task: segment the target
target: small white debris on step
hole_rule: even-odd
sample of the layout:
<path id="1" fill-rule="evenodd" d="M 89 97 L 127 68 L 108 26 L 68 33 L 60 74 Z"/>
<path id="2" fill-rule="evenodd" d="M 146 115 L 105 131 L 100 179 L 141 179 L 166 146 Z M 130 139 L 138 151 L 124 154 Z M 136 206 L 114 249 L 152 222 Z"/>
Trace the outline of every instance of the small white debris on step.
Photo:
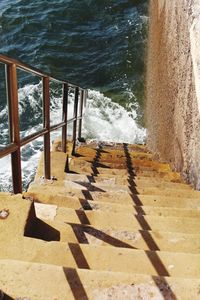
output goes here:
<path id="1" fill-rule="evenodd" d="M 168 270 L 170 270 L 174 268 L 174 265 L 169 265 L 168 268 Z"/>
<path id="2" fill-rule="evenodd" d="M 3 209 L 1 210 L 0 211 L 0 219 L 6 219 L 8 217 L 9 213 L 9 209 Z"/>

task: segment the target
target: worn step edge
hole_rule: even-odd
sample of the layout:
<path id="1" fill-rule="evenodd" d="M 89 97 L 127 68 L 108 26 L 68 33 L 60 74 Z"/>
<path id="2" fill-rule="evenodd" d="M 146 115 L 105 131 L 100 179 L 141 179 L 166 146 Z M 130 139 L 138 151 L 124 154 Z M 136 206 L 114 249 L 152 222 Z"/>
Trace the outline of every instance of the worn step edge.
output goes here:
<path id="1" fill-rule="evenodd" d="M 56 191 L 57 194 L 64 194 L 68 192 L 75 193 L 79 197 L 88 191 L 88 192 L 92 192 L 97 191 L 114 193 L 119 192 L 125 192 L 130 194 L 153 195 L 161 195 L 179 197 L 196 198 L 200 198 L 200 191 L 181 189 L 182 188 L 177 189 L 163 186 L 158 187 L 150 186 L 144 187 L 140 187 L 132 185 L 127 186 L 123 185 L 110 185 L 106 182 L 107 183 L 98 183 L 76 182 L 64 180 L 63 182 L 51 181 L 46 180 L 46 181 L 37 180 L 30 184 L 29 193 L 35 189 L 39 191 L 39 190 L 43 189 L 47 194 L 51 194 L 51 192 Z"/>
<path id="2" fill-rule="evenodd" d="M 199 293 L 200 279 L 193 278 L 189 279 L 173 277 L 174 278 L 166 277 L 153 276 L 129 273 L 102 271 L 98 271 L 79 269 L 66 268 L 43 264 L 22 262 L 11 260 L 0 260 L 0 279 L 4 293 L 14 299 L 26 297 L 35 300 L 41 299 L 45 300 L 50 299 L 60 299 L 64 300 L 85 299 L 97 300 L 110 298 L 109 299 L 123 300 L 125 294 L 128 300 L 133 297 L 138 300 L 141 296 L 144 299 L 149 299 L 154 295 L 157 300 L 168 299 L 187 300 L 191 298 L 195 300 L 199 300 Z"/>
<path id="3" fill-rule="evenodd" d="M 136 230 L 135 231 L 120 229 L 113 230 L 108 226 L 103 228 L 100 226 L 85 225 L 74 223 L 67 223 L 63 224 L 56 222 L 56 223 L 51 220 L 47 219 L 43 219 L 47 224 L 59 231 L 60 235 L 60 242 L 75 243 L 95 245 L 102 246 L 111 246 L 121 248 L 129 248 L 143 250 L 148 250 L 155 251 L 157 250 L 169 252 L 176 252 L 196 254 L 200 254 L 200 234 L 195 234 L 191 233 L 189 234 L 172 232 L 158 231 Z"/>
<path id="4" fill-rule="evenodd" d="M 137 215 L 146 215 L 172 217 L 177 217 L 200 218 L 200 210 L 191 209 L 185 208 L 174 208 L 151 206 L 146 206 L 122 205 L 114 203 L 109 203 L 93 201 L 87 201 L 87 203 L 81 205 L 79 200 L 77 203 L 77 208 L 74 203 L 73 207 L 67 207 L 73 209 L 89 211 L 98 211 L 103 212 L 105 211 L 115 213 L 125 213 Z M 55 214 L 55 209 L 60 211 L 65 210 L 66 207 L 63 207 L 54 204 L 40 203 L 35 202 L 36 212 L 46 215 L 51 214 L 49 215 Z"/>
<path id="5" fill-rule="evenodd" d="M 135 215 L 131 213 L 115 213 L 104 211 L 87 211 L 64 208 L 56 211 L 56 214 L 54 218 L 54 222 L 65 223 L 78 223 L 88 225 L 98 226 L 102 226 L 107 227 L 109 223 L 110 228 L 115 229 L 119 228 L 124 230 L 135 229 L 151 230 L 155 231 L 159 230 L 161 231 L 180 232 L 189 233 L 198 232 L 200 228 L 200 219 L 196 218 L 182 217 L 157 216 L 147 215 L 143 216 L 139 215 Z"/>
<path id="6" fill-rule="evenodd" d="M 147 186 L 147 187 L 134 186 L 116 185 L 110 185 L 106 182 L 107 183 L 92 183 L 88 185 L 88 190 L 96 189 L 95 188 L 95 187 L 100 189 L 105 192 L 120 192 L 122 191 L 135 194 L 149 195 L 154 194 L 158 195 L 159 194 L 168 196 L 172 195 L 173 196 L 182 197 L 182 196 L 186 197 L 191 198 L 195 197 L 200 199 L 200 191 L 181 189 L 182 188 L 177 189 L 174 187 L 167 187 L 163 186 L 157 187 L 152 186 L 152 187 Z"/>
<path id="7" fill-rule="evenodd" d="M 200 199 L 196 198 L 179 197 L 173 196 L 157 195 L 159 194 L 149 195 L 136 195 L 123 192 L 119 193 L 111 192 L 90 192 L 90 195 L 93 200 L 96 201 L 112 203 L 119 203 L 123 205 L 131 204 L 131 203 L 136 205 L 139 206 L 148 205 L 146 206 L 169 207 L 174 207 L 179 208 L 179 207 L 183 208 L 192 207 L 196 209 L 200 209 Z"/>
<path id="8" fill-rule="evenodd" d="M 23 194 L 23 197 L 29 199 L 39 202 L 43 203 L 59 205 L 59 206 L 73 208 L 77 209 L 83 207 L 87 207 L 90 199 L 92 203 L 97 202 L 111 204 L 119 204 L 125 206 L 127 205 L 132 206 L 134 205 L 139 206 L 166 207 L 177 208 L 200 209 L 200 199 L 190 198 L 169 196 L 157 195 L 131 195 L 128 193 L 110 193 L 92 192 L 88 192 L 84 195 L 77 194 L 74 192 L 69 192 L 59 193 L 53 190 L 51 191 L 47 189 L 43 190 L 43 189 L 40 190 L 36 187 Z"/>
<path id="9" fill-rule="evenodd" d="M 59 261 L 55 255 L 49 258 L 42 247 L 37 257 L 34 257 L 34 261 L 39 262 L 45 261 L 54 264 L 62 265 L 66 267 L 90 269 L 102 271 L 120 271 L 134 273 L 145 274 L 155 276 L 157 275 L 162 276 L 171 276 L 187 278 L 192 277 L 200 278 L 200 270 L 199 268 L 200 254 L 183 253 L 177 252 L 155 251 L 148 251 L 132 249 L 111 247 L 98 246 L 73 243 L 70 243 L 63 246 L 63 253 Z M 57 242 L 55 249 L 51 254 L 59 253 L 62 245 Z M 4 259 L 11 258 L 7 252 Z"/>
<path id="10" fill-rule="evenodd" d="M 85 268 L 99 270 L 132 272 L 136 273 L 152 275 L 153 276 L 159 275 L 160 276 L 174 276 L 186 278 L 193 277 L 200 278 L 200 267 L 199 269 L 200 254 L 181 253 L 160 251 L 146 251 L 140 250 L 110 247 L 97 246 L 74 244 L 68 244 L 70 250 L 79 268 Z"/>

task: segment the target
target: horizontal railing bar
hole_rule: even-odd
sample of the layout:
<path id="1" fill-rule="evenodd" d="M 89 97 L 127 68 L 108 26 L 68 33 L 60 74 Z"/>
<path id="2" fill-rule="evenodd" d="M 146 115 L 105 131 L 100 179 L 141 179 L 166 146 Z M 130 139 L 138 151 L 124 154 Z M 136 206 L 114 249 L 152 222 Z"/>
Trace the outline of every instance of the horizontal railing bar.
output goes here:
<path id="1" fill-rule="evenodd" d="M 66 125 L 66 123 L 64 122 L 60 122 L 62 123 L 56 124 L 50 127 L 50 132 L 54 131 Z"/>
<path id="2" fill-rule="evenodd" d="M 67 121 L 67 123 L 63 122 L 56 124 L 50 127 L 50 130 L 51 132 L 56 130 L 66 125 L 67 124 L 71 123 L 69 122 L 73 122 L 73 121 L 82 119 L 82 117 L 77 117 L 79 118 L 73 118 Z"/>
<path id="3" fill-rule="evenodd" d="M 79 120 L 83 118 L 81 117 L 76 117 L 78 118 L 73 118 L 67 121 L 67 123 L 63 122 L 60 123 L 52 126 L 51 125 L 50 130 L 51 132 L 56 130 L 66 125 L 67 124 L 68 124 L 76 120 Z"/>
<path id="4" fill-rule="evenodd" d="M 20 144 L 21 147 L 25 145 L 42 136 L 48 132 L 48 130 L 46 129 L 44 129 L 40 131 L 32 134 L 25 138 L 21 139 Z M 1 158 L 12 153 L 16 151 L 17 147 L 15 144 L 11 144 L 7 146 L 1 150 L 0 151 L 0 158 Z M 51 132 L 56 130 L 66 125 L 65 121 L 60 123 L 55 125 L 53 125 L 50 129 Z M 68 119 L 67 124 L 68 124 L 74 121 L 75 121 L 76 118 L 73 118 L 69 120 Z M 83 118 L 79 117 L 76 119 L 79 120 Z"/>
<path id="5" fill-rule="evenodd" d="M 40 70 L 27 64 L 21 62 L 15 59 L 10 58 L 4 55 L 0 54 L 0 62 L 10 65 L 15 63 L 16 67 L 22 69 L 26 71 L 34 74 L 41 77 L 48 77 L 53 80 L 60 83 L 67 84 L 72 87 L 74 88 L 78 87 L 82 90 L 84 90 L 84 88 L 78 86 L 78 85 L 62 80 L 57 79 L 48 74 L 44 73 Z"/>
<path id="6" fill-rule="evenodd" d="M 68 124 L 76 120 L 79 120 L 83 118 L 84 117 L 79 117 L 75 118 L 75 117 L 70 119 L 67 121 L 67 125 Z"/>
<path id="7" fill-rule="evenodd" d="M 7 145 L 9 146 L 5 146 L 5 148 L 1 150 L 0 151 L 0 158 L 4 158 L 3 157 L 8 155 L 14 152 L 18 149 L 18 146 L 16 144 L 12 143 L 12 144 Z"/>
<path id="8" fill-rule="evenodd" d="M 26 137 L 22 139 L 21 138 L 20 146 L 23 146 L 42 136 L 48 132 L 48 130 L 47 129 L 43 129 Z"/>
<path id="9" fill-rule="evenodd" d="M 76 118 L 72 118 L 68 120 L 67 123 L 68 124 L 74 121 L 75 119 Z"/>
<path id="10" fill-rule="evenodd" d="M 68 82 L 58 79 L 55 78 L 51 76 L 48 76 L 50 80 L 54 80 L 52 81 L 62 84 L 67 84 L 70 88 L 74 88 L 79 87 L 79 89 L 84 91 L 85 89 L 76 85 L 72 83 Z"/>

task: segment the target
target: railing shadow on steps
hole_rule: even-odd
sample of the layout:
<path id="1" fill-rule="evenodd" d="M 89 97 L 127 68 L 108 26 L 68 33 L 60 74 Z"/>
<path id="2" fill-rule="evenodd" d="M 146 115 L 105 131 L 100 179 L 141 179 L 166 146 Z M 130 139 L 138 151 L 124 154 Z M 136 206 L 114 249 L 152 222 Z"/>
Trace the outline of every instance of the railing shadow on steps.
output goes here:
<path id="1" fill-rule="evenodd" d="M 129 154 L 128 144 L 124 143 L 123 146 L 126 159 L 126 163 L 128 172 L 128 179 L 129 187 L 134 204 L 134 205 L 139 206 L 140 215 L 134 216 L 141 227 L 140 234 L 141 232 L 142 237 L 150 250 L 146 250 L 145 252 L 149 260 L 155 269 L 158 275 L 162 277 L 162 287 L 159 281 L 155 276 L 151 276 L 155 284 L 156 284 L 162 295 L 164 300 L 168 300 L 168 294 L 167 297 L 163 288 L 163 284 L 167 287 L 170 293 L 173 300 L 177 300 L 176 296 L 170 287 L 167 281 L 164 277 L 169 277 L 170 275 L 167 269 L 161 260 L 157 252 L 157 251 L 161 250 L 160 249 L 154 240 L 149 231 L 152 230 L 150 226 L 144 216 L 145 212 L 142 209 L 142 202 L 139 198 L 137 188 L 134 181 L 136 175 L 134 171 L 134 167 L 130 153 Z M 143 213 L 143 215 L 140 214 Z"/>
<path id="2" fill-rule="evenodd" d="M 63 268 L 63 271 L 65 275 L 67 281 L 70 287 L 73 294 L 75 300 L 79 300 L 81 299 L 85 300 L 89 300 L 89 298 L 81 281 L 78 273 L 76 269 Z"/>
<path id="3" fill-rule="evenodd" d="M 0 64 L 5 65 L 6 84 L 8 108 L 9 134 L 9 144 L 0 148 L 0 159 L 11 154 L 11 166 L 12 172 L 13 192 L 16 194 L 22 192 L 22 178 L 21 155 L 21 147 L 40 137 L 44 137 L 43 145 L 44 147 L 44 177 L 47 179 L 51 179 L 51 168 L 50 145 L 50 133 L 58 129 L 62 128 L 62 151 L 66 152 L 67 133 L 68 125 L 69 123 L 73 123 L 73 129 L 72 138 L 73 144 L 72 153 L 75 154 L 76 139 L 82 140 L 81 136 L 83 113 L 87 97 L 87 90 L 66 81 L 56 79 L 51 76 L 46 74 L 39 70 L 21 62 L 3 55 L 0 55 Z M 43 90 L 43 128 L 40 130 L 23 138 L 20 138 L 19 110 L 18 95 L 18 84 L 17 71 L 21 70 L 30 74 L 41 78 Z M 63 96 L 62 97 L 62 122 L 56 124 L 51 126 L 50 119 L 50 79 L 62 85 Z M 74 90 L 74 102 L 73 117 L 68 120 L 68 98 L 69 88 Z"/>

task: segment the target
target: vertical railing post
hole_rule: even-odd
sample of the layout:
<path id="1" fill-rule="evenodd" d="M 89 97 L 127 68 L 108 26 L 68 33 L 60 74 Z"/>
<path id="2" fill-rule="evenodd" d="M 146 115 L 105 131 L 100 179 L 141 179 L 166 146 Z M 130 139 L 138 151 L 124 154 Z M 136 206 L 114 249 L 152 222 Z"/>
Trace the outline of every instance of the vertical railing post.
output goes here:
<path id="1" fill-rule="evenodd" d="M 8 95 L 9 117 L 9 121 L 10 141 L 11 143 L 15 143 L 18 147 L 16 151 L 11 154 L 12 173 L 13 189 L 14 194 L 21 193 L 22 193 L 22 177 L 21 162 L 20 139 L 19 113 L 18 104 L 18 90 L 17 73 L 17 69 L 15 64 L 12 64 L 7 66 L 7 91 Z"/>
<path id="2" fill-rule="evenodd" d="M 72 140 L 73 142 L 72 155 L 75 155 L 76 142 L 77 130 L 77 119 L 78 107 L 79 93 L 79 89 L 80 88 L 76 87 L 75 92 L 74 107 L 74 114 L 73 129 L 73 133 Z"/>
<path id="3" fill-rule="evenodd" d="M 83 100 L 84 105 L 84 109 L 85 109 L 87 104 L 88 90 L 84 90 L 84 102 Z"/>
<path id="4" fill-rule="evenodd" d="M 48 131 L 44 136 L 44 176 L 46 179 L 50 179 L 51 177 L 51 167 L 50 148 L 50 103 L 49 84 L 49 77 L 43 77 L 43 101 L 44 121 L 44 128 L 48 130 Z"/>
<path id="5" fill-rule="evenodd" d="M 80 119 L 79 122 L 78 135 L 78 139 L 81 140 L 82 136 L 81 137 L 82 131 L 82 122 L 83 112 L 84 96 L 85 93 L 82 89 L 81 93 L 80 104 L 79 111 L 79 115 Z"/>
<path id="6" fill-rule="evenodd" d="M 68 86 L 69 85 L 65 84 L 63 86 L 63 122 L 65 122 L 65 124 L 62 128 L 62 150 L 65 154 L 67 150 L 66 144 L 67 142 L 67 121 L 68 105 Z"/>

